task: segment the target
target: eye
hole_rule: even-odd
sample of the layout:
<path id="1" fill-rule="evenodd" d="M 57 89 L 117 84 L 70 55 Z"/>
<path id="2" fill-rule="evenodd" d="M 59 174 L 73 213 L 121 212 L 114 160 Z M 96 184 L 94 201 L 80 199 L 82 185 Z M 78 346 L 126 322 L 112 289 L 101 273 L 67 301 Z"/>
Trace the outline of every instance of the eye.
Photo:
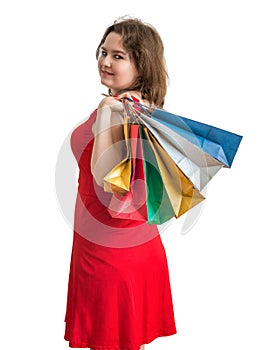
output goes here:
<path id="1" fill-rule="evenodd" d="M 118 60 L 123 59 L 123 57 L 119 55 L 114 55 L 114 58 Z"/>
<path id="2" fill-rule="evenodd" d="M 101 55 L 105 57 L 106 55 L 107 57 L 107 52 L 105 50 L 101 50 Z"/>

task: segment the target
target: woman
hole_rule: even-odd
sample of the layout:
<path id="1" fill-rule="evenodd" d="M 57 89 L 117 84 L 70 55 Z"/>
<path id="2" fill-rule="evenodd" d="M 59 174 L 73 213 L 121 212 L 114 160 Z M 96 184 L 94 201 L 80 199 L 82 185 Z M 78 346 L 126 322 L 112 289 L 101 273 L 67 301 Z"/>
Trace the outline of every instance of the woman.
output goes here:
<path id="1" fill-rule="evenodd" d="M 108 88 L 109 96 L 105 97 L 87 120 L 73 131 L 71 139 L 72 149 L 79 166 L 79 184 L 75 212 L 74 234 L 67 301 L 65 338 L 71 347 L 89 348 L 95 350 L 136 350 L 143 349 L 144 345 L 159 337 L 173 335 L 176 331 L 166 254 L 156 225 L 150 225 L 138 220 L 112 218 L 108 210 L 113 195 L 103 190 L 103 177 L 116 162 L 123 159 L 122 99 L 128 97 L 159 107 L 163 107 L 167 84 L 167 74 L 163 54 L 163 45 L 159 35 L 153 27 L 136 19 L 123 19 L 116 22 L 106 30 L 96 52 L 101 83 Z"/>

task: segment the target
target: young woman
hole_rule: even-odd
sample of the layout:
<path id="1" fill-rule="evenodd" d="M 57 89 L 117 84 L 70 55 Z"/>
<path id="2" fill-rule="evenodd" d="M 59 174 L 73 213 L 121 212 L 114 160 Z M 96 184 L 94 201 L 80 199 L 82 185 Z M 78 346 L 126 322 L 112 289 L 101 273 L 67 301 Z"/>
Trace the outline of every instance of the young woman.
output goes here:
<path id="1" fill-rule="evenodd" d="M 73 131 L 71 139 L 72 149 L 79 166 L 79 184 L 76 202 L 73 245 L 68 290 L 65 338 L 73 348 L 90 348 L 94 350 L 136 350 L 143 349 L 144 345 L 159 337 L 173 335 L 176 331 L 166 254 L 156 225 L 151 225 L 135 220 L 114 218 L 109 214 L 108 207 L 113 194 L 104 191 L 102 178 L 118 159 L 122 159 L 122 142 L 124 138 L 122 126 L 123 107 L 121 100 L 126 97 L 132 98 L 157 107 L 163 107 L 167 84 L 167 73 L 164 58 L 163 43 L 158 33 L 152 26 L 137 19 L 122 19 L 107 28 L 97 49 L 96 54 L 101 83 L 107 87 L 109 96 L 105 97 L 87 120 Z"/>

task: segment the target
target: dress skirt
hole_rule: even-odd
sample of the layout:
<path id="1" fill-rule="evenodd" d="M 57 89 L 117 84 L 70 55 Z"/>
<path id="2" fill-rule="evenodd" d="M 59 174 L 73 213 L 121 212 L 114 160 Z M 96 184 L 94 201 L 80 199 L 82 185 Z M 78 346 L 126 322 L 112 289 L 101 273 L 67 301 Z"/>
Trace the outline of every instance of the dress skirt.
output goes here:
<path id="1" fill-rule="evenodd" d="M 108 248 L 92 243 L 75 233 L 73 246 L 69 284 L 68 300 L 66 318 L 66 328 L 65 339 L 69 341 L 69 346 L 76 348 L 90 348 L 98 350 L 139 350 L 141 345 L 149 343 L 158 337 L 171 335 L 176 333 L 172 304 L 172 300 L 168 274 L 168 269 L 166 257 L 161 240 L 159 236 L 141 245 L 131 248 Z"/>
<path id="2" fill-rule="evenodd" d="M 71 143 L 72 149 L 79 166 L 79 184 L 76 202 L 74 230 L 67 299 L 65 337 L 71 348 L 91 348 L 95 350 L 139 350 L 141 345 L 149 343 L 159 337 L 172 335 L 176 333 L 174 314 L 166 253 L 156 225 L 152 225 L 131 220 L 112 218 L 107 210 L 107 203 L 109 195 L 96 185 L 91 174 L 90 163 L 93 144 L 92 125 L 96 116 L 96 111 L 89 118 L 72 132 Z"/>

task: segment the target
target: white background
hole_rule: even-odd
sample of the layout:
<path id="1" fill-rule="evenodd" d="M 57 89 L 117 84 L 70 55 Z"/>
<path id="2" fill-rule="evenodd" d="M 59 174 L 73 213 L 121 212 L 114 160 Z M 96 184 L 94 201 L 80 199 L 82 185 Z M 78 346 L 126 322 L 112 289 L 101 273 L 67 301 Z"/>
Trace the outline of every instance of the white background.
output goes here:
<path id="1" fill-rule="evenodd" d="M 156 340 L 145 349 L 213 350 L 246 349 L 262 350 L 264 346 L 263 229 L 263 149 L 262 136 L 264 81 L 263 26 L 263 9 L 259 0 L 148 1 L 109 1 L 59 0 L 25 1 L 1 1 L 0 9 L 1 61 L 0 68 L 1 124 L 1 191 L 1 232 L 0 343 L 2 349 L 67 349 L 68 345 L 64 340 L 64 317 L 72 237 L 72 230 L 63 217 L 57 202 L 55 187 L 55 167 L 60 148 L 68 133 L 96 107 L 106 89 L 99 84 L 95 55 L 95 50 L 106 27 L 118 17 L 127 14 L 140 18 L 154 25 L 163 37 L 170 81 L 165 107 L 169 111 L 223 128 L 244 136 L 231 169 L 223 169 L 213 179 L 207 191 L 207 198 L 199 219 L 190 230 L 185 230 L 188 215 L 174 222 L 162 236 L 168 257 L 178 334 L 174 336 Z"/>

